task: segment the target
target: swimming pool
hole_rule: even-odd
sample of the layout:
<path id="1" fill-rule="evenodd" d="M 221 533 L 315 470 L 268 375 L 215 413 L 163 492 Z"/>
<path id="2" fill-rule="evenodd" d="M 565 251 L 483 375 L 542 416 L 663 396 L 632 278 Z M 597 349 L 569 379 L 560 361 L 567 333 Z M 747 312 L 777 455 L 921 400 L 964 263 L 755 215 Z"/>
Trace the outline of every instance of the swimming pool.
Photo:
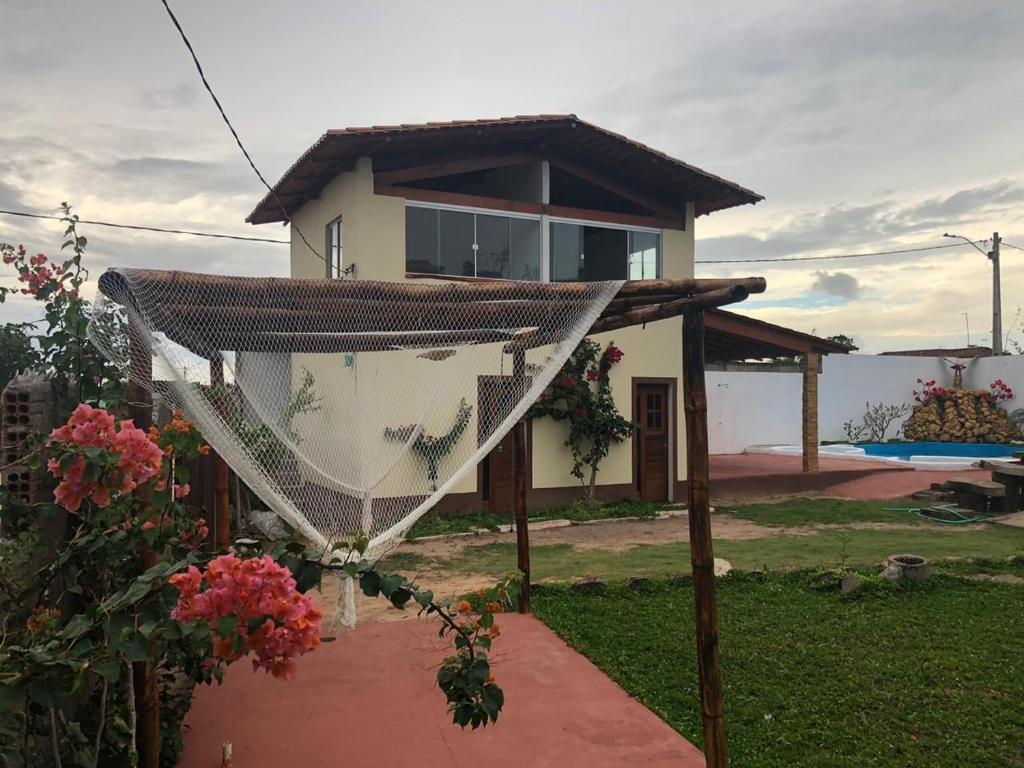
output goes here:
<path id="1" fill-rule="evenodd" d="M 819 446 L 819 456 L 824 457 L 891 463 L 905 468 L 925 470 L 965 470 L 975 468 L 985 459 L 1010 459 L 1013 453 L 1024 450 L 1024 445 L 1012 445 L 916 441 L 914 442 L 851 444 L 833 444 Z M 803 452 L 799 445 L 778 445 L 774 446 L 749 446 L 745 452 L 799 455 Z"/>
<path id="2" fill-rule="evenodd" d="M 975 443 L 961 443 L 930 441 L 913 441 L 915 442 L 871 443 L 857 445 L 869 456 L 884 456 L 908 461 L 914 456 L 943 457 L 958 457 L 983 459 L 990 458 L 1011 458 L 1015 451 L 1024 450 L 1024 446 Z"/>

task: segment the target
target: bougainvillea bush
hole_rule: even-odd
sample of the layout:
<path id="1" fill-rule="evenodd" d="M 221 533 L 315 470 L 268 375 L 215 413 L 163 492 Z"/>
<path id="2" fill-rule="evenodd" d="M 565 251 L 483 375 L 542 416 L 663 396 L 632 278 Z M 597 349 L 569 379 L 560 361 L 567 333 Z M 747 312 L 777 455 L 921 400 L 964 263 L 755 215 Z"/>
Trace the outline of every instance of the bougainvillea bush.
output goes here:
<path id="1" fill-rule="evenodd" d="M 624 354 L 612 341 L 603 349 L 594 341 L 584 339 L 527 414 L 533 418 L 549 417 L 557 421 L 566 422 L 570 431 L 564 444 L 570 448 L 573 458 L 572 474 L 580 480 L 588 499 L 593 499 L 600 462 L 608 455 L 612 445 L 625 440 L 633 434 L 635 425 L 620 414 L 614 402 L 609 375 L 612 367 L 621 361 Z"/>
<path id="2" fill-rule="evenodd" d="M 436 674 L 455 724 L 475 727 L 495 721 L 503 705 L 503 694 L 490 675 L 486 652 L 497 633 L 493 616 L 507 605 L 507 583 L 493 600 L 453 606 L 401 576 L 382 574 L 362 558 L 368 540 L 361 533 L 334 544 L 329 552 L 310 550 L 302 540 L 286 540 L 271 545 L 241 540 L 225 551 L 212 551 L 205 521 L 190 500 L 188 462 L 209 451 L 197 429 L 180 413 L 145 431 L 123 415 L 124 376 L 88 345 L 85 329 L 92 307 L 79 293 L 87 275 L 81 263 L 86 240 L 76 232 L 77 219 L 65 205 L 66 242 L 74 257 L 59 263 L 1 243 L 2 260 L 15 269 L 21 288 L 0 288 L 0 300 L 19 290 L 45 306 L 45 333 L 33 340 L 32 365 L 53 381 L 63 422 L 48 435 L 36 435 L 20 448 L 43 481 L 37 500 L 30 504 L 0 489 L 0 766 L 133 766 L 157 756 L 161 766 L 176 766 L 181 722 L 190 702 L 191 685 L 222 680 L 225 666 L 242 659 L 280 679 L 295 675 L 297 658 L 319 647 L 323 617 L 307 591 L 319 585 L 323 571 L 337 571 L 357 580 L 364 593 L 441 618 L 441 635 L 453 638 L 455 649 Z M 140 691 L 157 691 L 161 723 L 155 745 L 142 737 L 156 732 L 140 709 L 156 710 Z"/>

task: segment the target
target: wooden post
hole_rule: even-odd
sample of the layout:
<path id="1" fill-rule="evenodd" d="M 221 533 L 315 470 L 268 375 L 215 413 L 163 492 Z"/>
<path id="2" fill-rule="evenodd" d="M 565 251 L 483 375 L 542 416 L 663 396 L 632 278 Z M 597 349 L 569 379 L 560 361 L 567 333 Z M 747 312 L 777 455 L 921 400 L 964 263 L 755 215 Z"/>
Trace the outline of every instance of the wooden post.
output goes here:
<path id="1" fill-rule="evenodd" d="M 802 468 L 804 472 L 819 472 L 818 390 L 818 371 L 820 360 L 820 354 L 816 352 L 808 352 L 804 354 L 803 367 L 802 396 Z"/>
<path id="2" fill-rule="evenodd" d="M 705 317 L 702 309 L 688 309 L 683 314 L 683 396 L 686 431 L 689 530 L 695 606 L 698 672 L 704 737 L 704 749 L 707 768 L 726 768 L 729 762 L 725 735 L 723 697 L 720 673 L 713 548 L 710 517 L 707 406 L 704 365 Z"/>
<path id="3" fill-rule="evenodd" d="M 224 549 L 229 545 L 231 537 L 229 489 L 229 480 L 227 463 L 218 454 L 213 454 L 212 461 L 214 472 L 214 493 L 215 497 L 214 510 L 214 548 L 218 550 Z M 220 387 L 222 391 L 215 397 L 219 403 L 218 408 L 222 417 L 225 416 L 223 359 L 218 355 L 209 359 L 210 369 L 210 387 Z"/>
<path id="4" fill-rule="evenodd" d="M 160 714 L 158 681 L 155 661 L 133 662 L 134 695 L 137 719 L 136 743 L 140 768 L 159 768 L 160 746 Z M 153 422 L 153 412 L 151 391 L 143 382 L 152 382 L 152 356 L 148 330 L 134 318 L 129 327 L 130 363 L 130 375 L 126 393 L 129 404 L 129 413 L 136 427 L 147 431 Z M 147 548 L 143 553 L 144 568 L 149 568 L 156 564 L 156 553 Z"/>
<path id="5" fill-rule="evenodd" d="M 519 570 L 523 573 L 518 602 L 518 612 L 525 614 L 531 612 L 530 597 L 530 559 L 527 506 L 526 501 L 527 479 L 526 421 L 524 417 L 513 428 L 513 504 L 514 518 L 517 540 L 517 563 Z M 526 376 L 525 371 L 525 350 L 515 350 L 513 357 L 513 375 L 518 385 L 517 396 L 521 398 L 525 391 Z"/>

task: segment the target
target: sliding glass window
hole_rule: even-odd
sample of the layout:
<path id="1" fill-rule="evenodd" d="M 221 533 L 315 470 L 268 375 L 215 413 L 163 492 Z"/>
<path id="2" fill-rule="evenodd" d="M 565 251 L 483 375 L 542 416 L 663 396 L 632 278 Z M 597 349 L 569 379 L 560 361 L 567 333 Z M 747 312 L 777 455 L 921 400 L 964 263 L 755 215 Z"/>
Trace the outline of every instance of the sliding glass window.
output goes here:
<path id="1" fill-rule="evenodd" d="M 550 248 L 551 280 L 556 281 L 594 281 L 624 279 L 652 279 L 660 276 L 660 233 L 654 231 L 609 227 L 570 222 L 554 221 L 550 223 Z"/>
<path id="2" fill-rule="evenodd" d="M 407 272 L 522 280 L 539 280 L 541 259 L 540 218 L 525 218 L 415 205 L 406 205 L 406 268 Z"/>

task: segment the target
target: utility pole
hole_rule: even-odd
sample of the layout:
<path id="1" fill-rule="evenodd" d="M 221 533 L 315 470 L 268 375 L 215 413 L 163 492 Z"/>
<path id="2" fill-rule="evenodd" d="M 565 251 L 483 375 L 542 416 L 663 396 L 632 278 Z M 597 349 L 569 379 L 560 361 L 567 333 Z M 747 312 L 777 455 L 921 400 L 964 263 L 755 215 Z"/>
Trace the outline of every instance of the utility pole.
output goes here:
<path id="1" fill-rule="evenodd" d="M 992 334 L 991 348 L 994 355 L 1001 355 L 1003 351 L 1002 334 L 1000 267 L 999 263 L 1001 239 L 998 232 L 993 232 L 992 249 L 987 252 L 978 246 L 977 242 L 961 235 L 944 233 L 943 237 L 963 240 L 980 252 L 986 255 L 993 265 Z"/>
<path id="2" fill-rule="evenodd" d="M 992 249 L 988 254 L 988 258 L 992 261 L 993 275 L 992 336 L 992 345 L 993 355 L 999 355 L 1003 354 L 1001 311 L 1000 251 L 1000 245 L 1001 239 L 998 232 L 993 232 Z"/>

